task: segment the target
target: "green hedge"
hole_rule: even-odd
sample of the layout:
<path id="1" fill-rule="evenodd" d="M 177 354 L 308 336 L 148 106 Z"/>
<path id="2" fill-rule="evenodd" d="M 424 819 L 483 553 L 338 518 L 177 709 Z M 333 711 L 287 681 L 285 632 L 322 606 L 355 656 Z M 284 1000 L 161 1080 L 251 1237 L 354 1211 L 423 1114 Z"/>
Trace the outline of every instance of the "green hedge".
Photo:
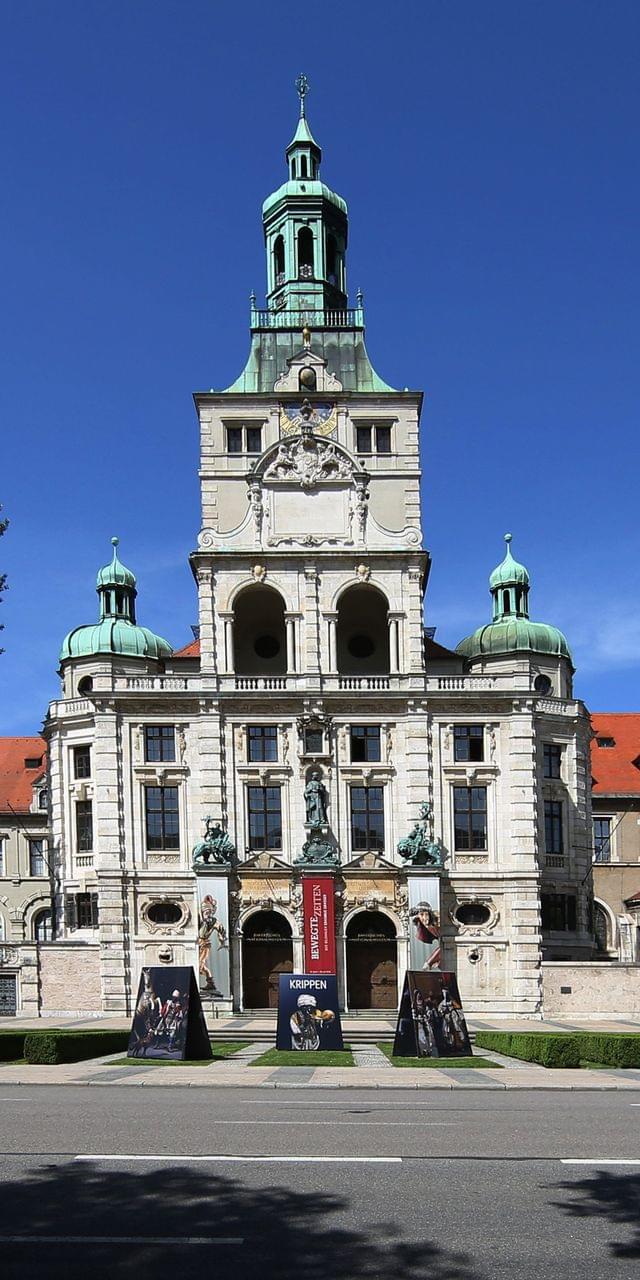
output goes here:
<path id="1" fill-rule="evenodd" d="M 478 1031 L 474 1041 L 478 1047 L 496 1051 L 508 1056 L 534 1062 L 549 1068 L 578 1068 L 583 1061 L 599 1063 L 614 1068 L 629 1068 L 640 1067 L 640 1034 L 581 1032 L 553 1033 L 543 1032 L 520 1032 Z"/>
<path id="2" fill-rule="evenodd" d="M 24 1057 L 27 1062 L 34 1064 L 53 1064 L 74 1062 L 124 1051 L 128 1047 L 129 1031 L 95 1030 L 80 1031 L 47 1029 L 26 1032 L 24 1039 Z"/>
<path id="3" fill-rule="evenodd" d="M 22 1058 L 25 1035 L 25 1031 L 10 1031 L 0 1030 L 0 1063 Z"/>

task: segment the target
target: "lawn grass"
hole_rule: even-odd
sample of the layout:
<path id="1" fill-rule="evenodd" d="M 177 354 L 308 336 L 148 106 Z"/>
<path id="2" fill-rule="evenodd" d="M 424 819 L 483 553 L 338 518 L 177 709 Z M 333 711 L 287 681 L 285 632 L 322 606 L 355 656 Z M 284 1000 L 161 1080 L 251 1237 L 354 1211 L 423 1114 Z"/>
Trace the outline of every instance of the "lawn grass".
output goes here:
<path id="1" fill-rule="evenodd" d="M 176 1066 L 180 1067 L 195 1066 L 211 1066 L 232 1056 L 247 1046 L 248 1042 L 229 1042 L 225 1043 L 212 1045 L 213 1058 L 203 1060 L 177 1060 L 136 1057 L 125 1057 L 103 1064 L 108 1067 L 119 1066 Z"/>
<path id="2" fill-rule="evenodd" d="M 447 1058 L 393 1057 L 393 1046 L 388 1043 L 378 1043 L 378 1047 L 395 1067 L 403 1068 L 412 1067 L 443 1069 L 456 1069 L 465 1068 L 476 1069 L 485 1068 L 501 1069 L 501 1065 L 480 1056 Z"/>
<path id="3" fill-rule="evenodd" d="M 272 1048 L 253 1061 L 247 1064 L 249 1067 L 258 1066 L 267 1066 L 280 1067 L 284 1066 L 307 1067 L 354 1067 L 353 1057 L 350 1050 L 326 1050 L 312 1051 L 280 1050 Z"/>

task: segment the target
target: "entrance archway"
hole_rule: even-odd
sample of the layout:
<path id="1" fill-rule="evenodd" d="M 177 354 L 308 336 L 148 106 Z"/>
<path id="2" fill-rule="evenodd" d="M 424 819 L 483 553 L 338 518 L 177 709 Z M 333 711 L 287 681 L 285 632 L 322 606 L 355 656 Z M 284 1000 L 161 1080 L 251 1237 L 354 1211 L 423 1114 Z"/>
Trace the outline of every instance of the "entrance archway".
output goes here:
<path id="1" fill-rule="evenodd" d="M 397 948 L 395 927 L 390 919 L 381 912 L 364 911 L 357 914 L 349 922 L 346 929 L 347 1002 L 350 1009 L 395 1009 L 397 1005 Z"/>
<path id="2" fill-rule="evenodd" d="M 293 952 L 291 927 L 285 917 L 277 912 L 268 910 L 257 912 L 250 916 L 243 927 L 242 942 L 243 1009 L 278 1008 L 279 973 L 293 972 Z"/>

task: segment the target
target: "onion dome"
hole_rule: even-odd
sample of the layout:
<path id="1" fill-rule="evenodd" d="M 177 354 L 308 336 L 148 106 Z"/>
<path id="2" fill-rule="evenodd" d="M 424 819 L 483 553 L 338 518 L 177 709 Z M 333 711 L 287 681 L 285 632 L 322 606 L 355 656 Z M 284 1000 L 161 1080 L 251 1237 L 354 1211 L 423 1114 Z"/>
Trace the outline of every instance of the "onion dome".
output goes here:
<path id="1" fill-rule="evenodd" d="M 469 660 L 482 656 L 528 651 L 539 654 L 565 658 L 572 663 L 569 646 L 562 632 L 552 625 L 530 621 L 528 600 L 530 581 L 527 569 L 513 558 L 511 551 L 511 534 L 505 534 L 506 552 L 503 562 L 490 574 L 489 585 L 493 600 L 493 621 L 479 628 L 457 646 L 457 652 Z"/>
<path id="2" fill-rule="evenodd" d="M 97 623 L 77 627 L 66 636 L 60 652 L 60 661 L 100 655 L 118 655 L 158 660 L 171 656 L 171 646 L 163 639 L 144 627 L 137 625 L 135 616 L 136 582 L 134 574 L 120 562 L 117 554 L 118 538 L 112 538 L 113 556 L 111 562 L 100 570 L 97 576 L 96 587 L 100 603 L 100 617 Z"/>

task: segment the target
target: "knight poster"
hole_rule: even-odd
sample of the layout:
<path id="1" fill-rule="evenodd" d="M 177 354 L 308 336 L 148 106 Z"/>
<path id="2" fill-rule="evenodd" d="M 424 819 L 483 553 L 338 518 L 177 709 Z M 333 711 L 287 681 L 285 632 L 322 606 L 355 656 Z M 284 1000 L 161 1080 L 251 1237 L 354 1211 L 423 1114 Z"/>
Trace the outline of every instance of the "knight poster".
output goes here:
<path id="1" fill-rule="evenodd" d="M 412 970 L 430 970 L 439 968 L 441 958 L 440 939 L 440 878 L 435 875 L 414 876 L 410 874 L 408 882 L 410 930 L 410 966 Z"/>
<path id="2" fill-rule="evenodd" d="M 327 1049 L 344 1049 L 338 1000 L 337 981 L 335 975 L 302 974 L 280 974 L 276 1048 L 283 1050 L 294 1050 L 310 1052 Z"/>
<path id="3" fill-rule="evenodd" d="M 179 1061 L 212 1058 L 212 1052 L 194 972 L 191 967 L 158 967 L 144 967 L 141 973 L 135 1010 L 127 1053 L 128 1057 Z"/>
<path id="4" fill-rule="evenodd" d="M 228 896 L 228 877 L 197 874 L 198 896 L 198 976 L 200 992 L 213 1000 L 230 998 L 229 923 Z"/>
<path id="5" fill-rule="evenodd" d="M 471 1056 L 472 1052 L 458 988 L 456 976 L 449 972 L 428 972 L 422 970 L 406 972 L 400 1005 L 393 1051 L 393 1056 L 445 1058 L 460 1056 Z"/>

